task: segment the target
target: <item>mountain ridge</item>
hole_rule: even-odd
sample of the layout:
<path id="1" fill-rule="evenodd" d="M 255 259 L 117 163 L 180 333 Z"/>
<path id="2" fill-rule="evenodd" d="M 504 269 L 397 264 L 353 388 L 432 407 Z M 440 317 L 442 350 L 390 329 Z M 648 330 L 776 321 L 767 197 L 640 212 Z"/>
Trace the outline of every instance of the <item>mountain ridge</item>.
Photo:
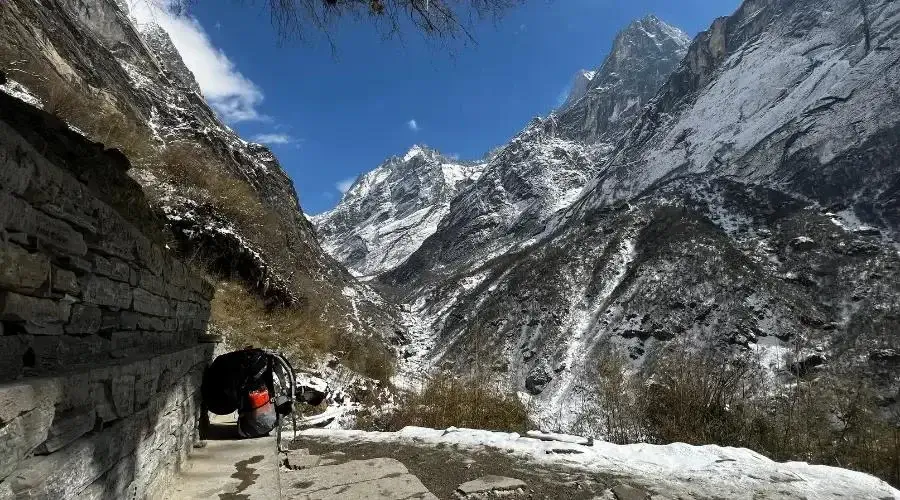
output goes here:
<path id="1" fill-rule="evenodd" d="M 819 370 L 854 370 L 874 383 L 887 409 L 896 404 L 898 387 L 878 352 L 900 348 L 893 330 L 898 312 L 897 198 L 898 170 L 889 153 L 896 142 L 898 94 L 890 85 L 897 56 L 889 42 L 900 21 L 897 5 L 883 1 L 867 1 L 865 17 L 851 0 L 820 0 L 804 5 L 778 0 L 747 0 L 732 15 L 718 19 L 686 45 L 673 36 L 668 54 L 655 59 L 617 57 L 641 49 L 657 54 L 661 46 L 641 28 L 619 35 L 614 51 L 591 81 L 606 81 L 557 113 L 535 120 L 492 157 L 480 178 L 457 195 L 439 226 L 399 267 L 379 275 L 372 283 L 403 304 L 415 346 L 408 346 L 407 373 L 444 369 L 465 372 L 475 363 L 533 397 L 541 419 L 570 430 L 580 416 L 566 401 L 590 401 L 597 369 L 590 361 L 611 352 L 623 352 L 633 372 L 650 371 L 672 346 L 686 343 L 737 358 L 759 358 L 763 369 L 783 381 L 794 364 L 827 357 Z M 631 91 L 648 88 L 639 105 L 626 106 Z M 668 72 L 659 71 L 655 63 L 670 64 Z"/>

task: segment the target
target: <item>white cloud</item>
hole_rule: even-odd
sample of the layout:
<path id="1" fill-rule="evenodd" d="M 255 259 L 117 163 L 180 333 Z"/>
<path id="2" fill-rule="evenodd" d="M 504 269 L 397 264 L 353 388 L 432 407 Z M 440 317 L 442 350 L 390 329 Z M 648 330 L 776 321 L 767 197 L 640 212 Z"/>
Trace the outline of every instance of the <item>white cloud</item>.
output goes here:
<path id="1" fill-rule="evenodd" d="M 355 177 L 352 177 L 341 180 L 335 184 L 336 189 L 343 194 L 345 194 L 351 188 L 354 183 L 356 179 Z"/>
<path id="2" fill-rule="evenodd" d="M 460 159 L 460 155 L 457 153 L 452 153 L 448 155 L 449 158 L 453 160 L 458 160 Z"/>
<path id="3" fill-rule="evenodd" d="M 419 125 L 418 125 L 416 120 L 415 119 L 411 119 L 407 122 L 407 126 L 408 126 L 410 130 L 414 131 L 414 132 L 419 130 Z"/>
<path id="4" fill-rule="evenodd" d="M 264 97 L 262 91 L 251 81 L 240 73 L 232 62 L 222 50 L 214 46 L 206 32 L 196 19 L 177 8 L 177 0 L 129 0 L 130 13 L 137 21 L 139 25 L 156 23 L 168 33 L 184 62 L 194 75 L 206 99 L 225 121 L 232 122 L 269 119 L 257 110 Z"/>
<path id="5" fill-rule="evenodd" d="M 273 145 L 292 144 L 297 140 L 288 134 L 272 133 L 262 133 L 264 134 L 259 134 L 253 137 L 253 141 L 259 143 Z"/>

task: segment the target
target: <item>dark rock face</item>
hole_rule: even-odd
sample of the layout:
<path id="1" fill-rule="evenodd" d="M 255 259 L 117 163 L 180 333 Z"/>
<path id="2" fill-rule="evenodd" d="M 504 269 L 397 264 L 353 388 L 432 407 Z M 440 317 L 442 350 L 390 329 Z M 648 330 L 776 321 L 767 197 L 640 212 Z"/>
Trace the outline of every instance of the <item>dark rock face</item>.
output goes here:
<path id="1" fill-rule="evenodd" d="M 655 93 L 684 57 L 690 40 L 686 34 L 653 16 L 649 16 L 631 24 L 616 37 L 611 52 L 602 66 L 595 71 L 586 87 L 585 95 L 564 106 L 559 112 L 560 130 L 561 134 L 571 139 L 586 142 L 615 142 L 634 122 L 647 102 Z"/>
<path id="2" fill-rule="evenodd" d="M 528 392 L 534 395 L 540 394 L 553 378 L 552 376 L 544 365 L 539 365 L 531 370 L 525 379 L 525 387 Z"/>

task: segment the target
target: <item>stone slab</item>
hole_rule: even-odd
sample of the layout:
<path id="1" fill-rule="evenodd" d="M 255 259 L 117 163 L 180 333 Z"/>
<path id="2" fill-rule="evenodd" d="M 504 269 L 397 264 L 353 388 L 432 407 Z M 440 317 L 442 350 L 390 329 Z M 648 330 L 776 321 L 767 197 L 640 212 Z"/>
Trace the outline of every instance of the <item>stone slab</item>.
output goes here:
<path id="1" fill-rule="evenodd" d="M 85 255 L 87 251 L 87 246 L 82 235 L 66 223 L 51 217 L 35 209 L 23 201 L 8 194 L 0 194 L 0 212 L 6 212 L 6 217 L 4 223 L 7 229 L 28 234 L 34 236 L 45 245 L 63 254 L 81 256 Z"/>
<path id="2" fill-rule="evenodd" d="M 39 445 L 46 440 L 53 420 L 54 410 L 53 406 L 40 406 L 14 419 L 0 429 L 0 481 L 16 471 L 21 461 Z"/>
<path id="3" fill-rule="evenodd" d="M 0 320 L 22 321 L 39 328 L 33 334 L 51 333 L 40 328 L 62 323 L 68 320 L 71 306 L 71 302 L 64 300 L 45 299 L 27 296 L 8 291 L 0 291 Z"/>
<path id="4" fill-rule="evenodd" d="M 99 276 L 88 276 L 81 279 L 81 286 L 83 299 L 85 303 L 126 309 L 130 308 L 132 301 L 132 289 L 129 284 L 115 281 Z"/>
<path id="5" fill-rule="evenodd" d="M 420 499 L 437 500 L 436 496 L 431 493 L 415 475 L 407 474 L 394 475 L 369 481 L 338 486 L 328 489 L 305 493 L 294 491 L 287 487 L 285 489 L 284 499 L 297 500 L 392 500 Z"/>
<path id="6" fill-rule="evenodd" d="M 98 332 L 101 328 L 103 316 L 101 311 L 98 307 L 80 304 L 75 304 L 72 308 L 71 315 L 69 321 L 65 327 L 65 332 L 69 334 L 92 334 Z"/>
<path id="7" fill-rule="evenodd" d="M 33 254 L 13 244 L 0 245 L 0 288 L 9 289 L 27 293 L 39 290 L 49 277 L 50 269 L 50 263 L 48 257 L 37 253 Z"/>
<path id="8" fill-rule="evenodd" d="M 138 312 L 155 316 L 172 317 L 172 311 L 168 300 L 161 296 L 149 292 L 140 288 L 135 288 L 133 294 L 134 300 L 133 309 Z"/>
<path id="9" fill-rule="evenodd" d="M 54 416 L 52 425 L 49 430 L 46 440 L 36 448 L 35 454 L 47 454 L 52 453 L 64 447 L 90 431 L 94 428 L 96 411 L 91 407 L 81 407 Z"/>
<path id="10" fill-rule="evenodd" d="M 321 459 L 319 456 L 310 454 L 307 450 L 304 449 L 300 450 L 289 450 L 284 453 L 284 458 L 283 462 L 284 466 L 291 470 L 299 470 L 311 468 L 320 465 Z"/>
<path id="11" fill-rule="evenodd" d="M 457 489 L 457 493 L 464 496 L 491 493 L 511 491 L 527 487 L 526 483 L 518 479 L 493 475 L 487 475 L 480 478 L 461 484 Z"/>
<path id="12" fill-rule="evenodd" d="M 54 267 L 53 272 L 52 286 L 53 290 L 75 295 L 80 295 L 80 289 L 77 278 L 74 272 Z"/>
<path id="13" fill-rule="evenodd" d="M 204 447 L 193 450 L 184 468 L 173 480 L 172 488 L 165 498 L 169 500 L 205 500 L 211 498 L 227 498 L 251 500 L 265 500 L 281 498 L 278 469 L 278 456 L 274 436 L 255 439 L 235 439 L 207 440 Z M 215 416 L 210 421 L 225 436 L 236 436 L 237 432 L 233 418 L 229 416 Z"/>
<path id="14" fill-rule="evenodd" d="M 388 458 L 377 458 L 365 460 L 356 460 L 340 464 L 317 467 L 293 474 L 287 478 L 286 488 L 290 484 L 290 488 L 298 494 L 330 489 L 335 487 L 368 481 L 372 481 L 390 476 L 396 476 L 408 474 L 407 468 L 399 461 Z"/>

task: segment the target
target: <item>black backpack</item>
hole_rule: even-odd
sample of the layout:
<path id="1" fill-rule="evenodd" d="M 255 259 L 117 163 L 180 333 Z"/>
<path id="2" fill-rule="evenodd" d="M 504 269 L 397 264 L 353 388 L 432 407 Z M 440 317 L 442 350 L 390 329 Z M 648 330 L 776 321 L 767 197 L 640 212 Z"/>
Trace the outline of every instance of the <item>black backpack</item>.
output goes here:
<path id="1" fill-rule="evenodd" d="M 201 389 L 203 401 L 208 410 L 219 415 L 226 415 L 242 409 L 249 393 L 265 386 L 269 391 L 279 415 L 291 414 L 296 396 L 296 377 L 292 367 L 283 356 L 277 353 L 261 349 L 249 348 L 231 352 L 219 356 L 207 368 L 204 374 Z M 281 393 L 276 393 L 275 380 L 278 376 Z"/>

